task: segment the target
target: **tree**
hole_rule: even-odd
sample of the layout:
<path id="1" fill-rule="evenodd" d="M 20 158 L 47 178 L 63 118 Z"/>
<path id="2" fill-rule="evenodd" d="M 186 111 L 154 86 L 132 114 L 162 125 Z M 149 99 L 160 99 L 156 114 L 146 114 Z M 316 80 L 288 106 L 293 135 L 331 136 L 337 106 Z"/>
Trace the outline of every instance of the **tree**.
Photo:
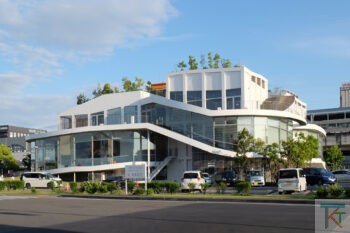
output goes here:
<path id="1" fill-rule="evenodd" d="M 1 173 L 8 172 L 8 170 L 18 170 L 19 168 L 18 162 L 17 161 L 13 156 L 10 148 L 3 144 L 0 144 L 0 170 L 3 172 Z"/>
<path id="2" fill-rule="evenodd" d="M 144 85 L 144 81 L 140 78 L 139 77 L 135 77 L 135 82 L 130 81 L 127 76 L 122 79 L 123 83 L 123 88 L 125 92 L 136 91 L 142 90 Z"/>
<path id="3" fill-rule="evenodd" d="M 77 97 L 77 105 L 83 104 L 84 103 L 90 100 L 90 99 L 85 96 L 84 93 L 80 93 Z"/>
<path id="4" fill-rule="evenodd" d="M 151 81 L 147 81 L 145 89 L 145 91 L 151 93 L 152 89 L 151 85 L 152 87 L 152 85 Z"/>
<path id="5" fill-rule="evenodd" d="M 288 138 L 287 141 L 282 141 L 282 146 L 281 155 L 286 159 L 287 163 L 289 166 L 300 167 L 304 166 L 307 161 L 311 161 L 311 159 L 318 156 L 318 139 L 311 135 L 306 136 L 302 133 L 299 133 L 295 139 L 291 138 Z"/>
<path id="6" fill-rule="evenodd" d="M 177 66 L 182 72 L 187 66 L 185 62 L 183 61 L 182 61 L 178 63 Z"/>
<path id="7" fill-rule="evenodd" d="M 198 69 L 198 64 L 195 58 L 196 57 L 194 57 L 190 55 L 189 57 L 189 61 L 188 62 L 190 70 L 194 70 Z"/>
<path id="8" fill-rule="evenodd" d="M 202 68 L 203 69 L 207 69 L 206 63 L 205 56 L 203 53 L 201 56 L 200 64 Z"/>
<path id="9" fill-rule="evenodd" d="M 232 66 L 232 64 L 230 60 L 228 59 L 222 59 L 221 62 L 222 67 L 225 68 L 231 68 Z"/>
<path id="10" fill-rule="evenodd" d="M 96 89 L 94 89 L 92 93 L 94 97 L 95 98 L 96 98 L 102 95 L 102 89 L 100 83 L 99 83 Z"/>
<path id="11" fill-rule="evenodd" d="M 101 95 L 107 94 L 114 93 L 114 90 L 112 89 L 110 84 L 109 83 L 105 83 L 107 84 L 104 84 L 104 86 L 101 92 Z"/>
<path id="12" fill-rule="evenodd" d="M 22 160 L 22 164 L 24 165 L 25 169 L 30 171 L 31 169 L 31 154 L 29 153 L 27 153 Z"/>
<path id="13" fill-rule="evenodd" d="M 239 178 L 243 180 L 243 173 L 246 169 L 248 164 L 248 160 L 247 153 L 249 152 L 253 152 L 255 148 L 255 140 L 254 138 L 245 127 L 242 131 L 238 132 L 238 134 L 237 138 L 234 142 L 234 151 L 235 149 L 237 155 L 234 160 L 239 166 L 238 171 L 239 169 Z"/>
<path id="14" fill-rule="evenodd" d="M 214 68 L 212 55 L 210 51 L 208 54 L 208 67 L 210 68 Z"/>
<path id="15" fill-rule="evenodd" d="M 277 179 L 277 174 L 282 165 L 283 161 L 280 157 L 280 149 L 278 144 L 277 143 L 273 143 L 269 145 L 266 145 L 260 153 L 264 158 L 264 164 L 265 178 L 266 176 L 266 170 L 269 169 L 271 173 L 271 178 L 272 182 L 275 182 Z"/>
<path id="16" fill-rule="evenodd" d="M 213 61 L 214 59 L 214 67 L 212 68 L 219 68 L 219 63 L 221 58 L 219 54 L 217 52 L 214 56 Z"/>
<path id="17" fill-rule="evenodd" d="M 342 167 L 342 162 L 343 162 L 345 158 L 343 154 L 343 153 L 338 146 L 339 145 L 334 145 L 324 151 L 324 158 L 326 163 L 328 167 L 332 170 L 338 169 Z"/>

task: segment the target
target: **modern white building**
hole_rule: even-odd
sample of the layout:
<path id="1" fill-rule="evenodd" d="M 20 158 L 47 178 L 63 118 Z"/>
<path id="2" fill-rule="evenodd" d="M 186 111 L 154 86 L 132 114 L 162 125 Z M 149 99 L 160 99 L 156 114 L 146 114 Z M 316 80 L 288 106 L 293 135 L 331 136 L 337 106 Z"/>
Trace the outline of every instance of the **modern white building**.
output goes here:
<path id="1" fill-rule="evenodd" d="M 97 179 L 112 175 L 124 175 L 126 165 L 145 163 L 148 167 L 149 179 L 180 180 L 182 173 L 187 170 L 200 170 L 212 173 L 235 168 L 233 159 L 236 155 L 233 149 L 233 142 L 238 132 L 246 128 L 256 138 L 260 138 L 268 144 L 281 142 L 292 136 L 295 127 L 306 126 L 306 104 L 299 100 L 295 94 L 287 91 L 269 92 L 267 79 L 243 66 L 233 68 L 194 70 L 176 72 L 168 75 L 166 85 L 166 97 L 151 94 L 143 91 L 118 93 L 103 95 L 59 114 L 59 131 L 27 137 L 32 146 L 32 170 L 44 170 L 59 175 L 64 180 L 78 180 Z M 326 137 L 323 129 L 312 128 L 321 137 Z"/>

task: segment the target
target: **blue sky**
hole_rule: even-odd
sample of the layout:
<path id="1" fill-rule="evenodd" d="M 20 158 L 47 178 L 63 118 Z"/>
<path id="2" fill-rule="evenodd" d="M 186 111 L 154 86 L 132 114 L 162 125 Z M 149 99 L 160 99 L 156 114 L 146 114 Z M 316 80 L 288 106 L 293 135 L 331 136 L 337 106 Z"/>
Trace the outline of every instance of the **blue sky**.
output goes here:
<path id="1" fill-rule="evenodd" d="M 350 55 L 350 2 L 345 0 L 329 1 L 323 0 L 293 1 L 263 0 L 247 1 L 225 0 L 212 1 L 208 0 L 104 0 L 103 4 L 96 0 L 26 0 L 0 0 L 0 90 L 1 106 L 0 123 L 28 127 L 55 129 L 57 122 L 57 114 L 75 105 L 77 95 L 83 91 L 88 96 L 98 83 L 103 84 L 107 82 L 120 86 L 122 78 L 126 76 L 133 80 L 135 76 L 154 83 L 165 81 L 166 75 L 170 72 L 176 70 L 176 64 L 182 60 L 187 61 L 190 54 L 199 60 L 201 55 L 210 52 L 220 54 L 222 58 L 228 58 L 235 64 L 245 65 L 252 70 L 265 76 L 269 81 L 269 88 L 286 88 L 294 92 L 308 105 L 308 109 L 333 108 L 339 106 L 339 88 L 342 83 L 350 81 L 349 69 Z"/>

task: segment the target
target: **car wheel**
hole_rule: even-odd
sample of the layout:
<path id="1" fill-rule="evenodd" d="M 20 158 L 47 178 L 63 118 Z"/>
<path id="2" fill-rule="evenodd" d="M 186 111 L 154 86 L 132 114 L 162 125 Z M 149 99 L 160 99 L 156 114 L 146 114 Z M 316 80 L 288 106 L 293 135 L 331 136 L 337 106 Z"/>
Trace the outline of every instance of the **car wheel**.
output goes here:
<path id="1" fill-rule="evenodd" d="M 282 195 L 283 193 L 284 192 L 279 192 L 279 195 Z"/>
<path id="2" fill-rule="evenodd" d="M 25 187 L 27 188 L 25 189 L 30 189 L 31 187 L 30 183 L 26 183 Z"/>

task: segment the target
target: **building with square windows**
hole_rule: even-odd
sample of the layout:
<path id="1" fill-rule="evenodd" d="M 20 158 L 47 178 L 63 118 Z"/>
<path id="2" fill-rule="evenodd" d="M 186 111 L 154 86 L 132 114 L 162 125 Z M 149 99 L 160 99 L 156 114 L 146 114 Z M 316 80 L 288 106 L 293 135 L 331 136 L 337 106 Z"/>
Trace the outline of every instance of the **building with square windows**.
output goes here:
<path id="1" fill-rule="evenodd" d="M 48 171 L 54 174 L 59 174 L 63 180 L 83 181 L 89 179 L 101 179 L 110 175 L 124 175 L 126 165 L 137 164 L 147 164 L 149 180 L 158 179 L 179 180 L 185 170 L 201 170 L 212 174 L 222 171 L 235 169 L 233 143 L 239 131 L 245 128 L 256 138 L 260 138 L 268 144 L 281 142 L 289 137 L 293 137 L 293 132 L 300 126 L 305 131 L 310 130 L 321 138 L 325 138 L 325 131 L 319 126 L 310 127 L 306 122 L 306 105 L 294 93 L 283 90 L 269 92 L 267 79 L 243 66 L 231 68 L 192 70 L 170 73 L 162 87 L 166 86 L 165 94 L 162 90 L 162 96 L 141 91 L 106 94 L 58 114 L 59 131 L 29 136 L 26 140 L 31 144 L 32 154 L 32 171 Z M 250 153 L 251 157 L 257 156 Z"/>

